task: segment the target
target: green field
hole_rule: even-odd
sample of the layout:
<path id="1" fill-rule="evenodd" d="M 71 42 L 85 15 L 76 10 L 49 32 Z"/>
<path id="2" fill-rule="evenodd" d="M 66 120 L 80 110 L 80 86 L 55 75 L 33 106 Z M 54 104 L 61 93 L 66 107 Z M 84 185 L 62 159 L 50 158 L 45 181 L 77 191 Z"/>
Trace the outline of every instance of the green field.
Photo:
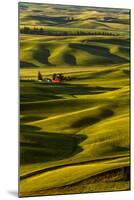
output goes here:
<path id="1" fill-rule="evenodd" d="M 27 196 L 94 192 L 128 190 L 130 189 L 130 140 L 129 128 L 130 120 L 129 110 L 130 96 L 129 91 L 130 77 L 130 65 L 129 10 L 121 9 L 90 8 L 90 7 L 41 4 L 34 4 L 20 3 L 20 28 L 21 32 L 20 37 L 20 196 Z M 62 73 L 71 79 L 58 83 L 47 83 L 44 79 L 52 77 L 53 73 Z M 44 80 L 40 83 L 37 79 L 38 70 L 41 72 Z"/>

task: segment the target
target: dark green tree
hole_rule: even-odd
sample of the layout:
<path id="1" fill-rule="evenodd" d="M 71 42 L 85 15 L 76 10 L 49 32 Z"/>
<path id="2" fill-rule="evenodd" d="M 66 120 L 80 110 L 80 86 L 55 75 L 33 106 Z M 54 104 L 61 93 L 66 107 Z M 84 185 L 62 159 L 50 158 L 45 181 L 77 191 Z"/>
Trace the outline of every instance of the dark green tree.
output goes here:
<path id="1" fill-rule="evenodd" d="M 38 75 L 38 80 L 41 80 L 42 82 L 43 78 L 41 72 L 39 70 Z"/>

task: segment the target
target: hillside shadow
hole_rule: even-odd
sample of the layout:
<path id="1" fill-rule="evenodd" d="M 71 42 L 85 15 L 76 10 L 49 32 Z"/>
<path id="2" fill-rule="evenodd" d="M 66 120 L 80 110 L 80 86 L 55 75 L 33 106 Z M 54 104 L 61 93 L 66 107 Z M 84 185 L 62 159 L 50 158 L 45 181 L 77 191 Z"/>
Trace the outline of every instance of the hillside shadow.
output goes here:
<path id="1" fill-rule="evenodd" d="M 26 16 L 25 19 L 26 20 L 33 20 L 37 21 L 41 24 L 45 24 L 43 23 L 50 25 L 54 25 L 52 24 L 59 25 L 63 24 L 68 23 L 68 21 L 66 17 L 62 16 L 51 16 L 37 15 L 28 15 L 30 16 Z"/>
<path id="2" fill-rule="evenodd" d="M 107 75 L 112 74 L 112 73 L 117 71 L 117 69 L 109 69 L 107 70 L 98 72 L 94 72 L 90 74 L 82 76 L 78 76 L 78 78 L 76 75 L 75 79 L 78 80 L 84 80 L 93 79 L 106 76 Z"/>
<path id="3" fill-rule="evenodd" d="M 88 116 L 90 117 L 84 117 L 79 120 L 78 120 L 71 125 L 71 127 L 76 128 L 80 127 L 84 127 L 95 124 L 95 123 L 99 122 L 104 119 L 105 119 L 114 115 L 114 112 L 112 110 L 108 109 L 104 109 L 96 116 L 92 116 L 94 117 Z"/>
<path id="4" fill-rule="evenodd" d="M 121 24 L 125 24 L 129 25 L 129 21 L 126 19 L 121 19 L 110 17 L 106 17 L 102 20 L 101 18 L 101 20 L 99 19 L 97 20 L 98 22 L 109 23 Z"/>
<path id="5" fill-rule="evenodd" d="M 45 119 L 44 115 L 42 118 L 42 116 L 38 116 L 26 115 L 27 116 L 23 116 L 23 118 L 20 118 L 20 121 L 23 123 L 31 122 L 43 119 Z"/>
<path id="6" fill-rule="evenodd" d="M 65 83 L 61 84 L 58 84 L 52 86 L 54 87 L 50 87 L 50 85 L 44 85 L 44 87 L 40 88 L 37 89 L 41 92 L 43 92 L 44 91 L 47 96 L 47 91 L 50 95 L 52 93 L 54 95 L 65 95 L 63 94 L 70 95 L 82 95 L 93 94 L 97 94 L 104 93 L 104 92 L 117 90 L 119 88 L 109 87 L 93 86 L 89 86 L 85 84 L 72 84 Z M 78 78 L 74 79 L 75 80 Z"/>
<path id="7" fill-rule="evenodd" d="M 22 61 L 20 61 L 20 66 L 25 68 L 30 67 L 36 67 L 34 68 L 38 67 L 34 64 L 30 62 Z"/>
<path id="8" fill-rule="evenodd" d="M 72 43 L 68 45 L 72 48 L 80 49 L 84 51 L 86 51 L 93 55 L 96 55 L 98 52 L 100 56 L 109 55 L 111 55 L 108 50 L 109 49 L 99 46 L 89 45 L 76 43 Z"/>
<path id="9" fill-rule="evenodd" d="M 101 46 L 97 46 L 89 44 L 90 45 L 84 44 L 75 43 L 71 43 L 68 45 L 72 48 L 74 48 L 82 50 L 94 56 L 103 57 L 103 63 L 111 62 L 112 63 L 123 63 L 128 61 L 124 58 L 117 55 L 111 54 L 108 48 L 103 47 Z M 96 63 L 99 63 L 97 64 L 101 63 L 101 59 L 97 60 L 99 61 L 96 60 Z M 104 59 L 105 57 L 105 61 Z"/>
<path id="10" fill-rule="evenodd" d="M 102 38 L 104 39 L 99 39 L 85 40 L 85 42 L 98 42 L 102 43 L 109 44 L 121 45 L 129 47 L 130 45 L 130 41 L 126 39 L 114 38 L 115 39 L 111 38 L 113 39 L 107 38 L 108 39 Z"/>
<path id="11" fill-rule="evenodd" d="M 69 54 L 65 54 L 64 56 L 64 60 L 66 64 L 71 65 L 77 65 L 76 60 L 76 59 L 73 55 Z"/>
<path id="12" fill-rule="evenodd" d="M 38 163 L 52 161 L 60 160 L 71 157 L 72 156 L 76 154 L 77 154 L 83 150 L 80 144 L 83 141 L 87 138 L 85 135 L 81 135 L 69 134 L 71 135 L 60 133 L 49 133 L 41 131 L 41 129 L 37 127 L 28 125 L 21 125 L 20 128 L 20 133 L 21 131 L 20 138 L 20 164 Z"/>
<path id="13" fill-rule="evenodd" d="M 130 76 L 130 70 L 123 70 L 123 73 L 126 75 Z"/>
<path id="14" fill-rule="evenodd" d="M 38 49 L 37 50 L 33 52 L 33 58 L 37 60 L 39 62 L 43 64 L 49 65 L 53 65 L 48 61 L 48 59 L 50 55 L 50 50 L 45 47 L 44 45 L 40 45 Z"/>

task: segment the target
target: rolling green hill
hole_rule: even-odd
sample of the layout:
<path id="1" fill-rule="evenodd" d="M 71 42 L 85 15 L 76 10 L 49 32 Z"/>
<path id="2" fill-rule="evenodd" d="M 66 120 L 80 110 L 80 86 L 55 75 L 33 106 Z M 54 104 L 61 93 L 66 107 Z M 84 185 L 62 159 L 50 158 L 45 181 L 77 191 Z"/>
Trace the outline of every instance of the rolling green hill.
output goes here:
<path id="1" fill-rule="evenodd" d="M 129 86 L 130 82 L 130 54 L 129 21 L 129 10 L 123 9 L 116 9 L 94 8 L 78 6 L 71 6 L 43 4 L 34 4 L 20 3 L 20 28 L 30 27 L 20 34 L 20 196 L 27 196 L 92 192 L 124 190 L 130 190 L 130 129 L 129 125 L 130 121 L 129 116 L 130 90 Z M 61 73 L 70 78 L 58 84 L 45 82 L 46 78 L 52 78 L 53 73 Z M 37 81 L 38 70 L 42 73 L 43 81 Z"/>
<path id="2" fill-rule="evenodd" d="M 103 42 L 103 37 L 82 36 L 67 38 L 63 37 L 57 38 L 59 37 L 52 37 L 51 39 L 49 36 L 46 42 L 47 37 L 43 36 L 22 36 L 20 57 L 21 61 L 20 66 L 24 67 L 28 67 L 63 66 L 85 66 L 102 65 L 111 63 L 116 64 L 127 63 L 129 60 L 129 41 L 127 37 L 116 38 L 106 36 L 105 42 Z M 123 43 L 124 40 L 125 46 Z"/>

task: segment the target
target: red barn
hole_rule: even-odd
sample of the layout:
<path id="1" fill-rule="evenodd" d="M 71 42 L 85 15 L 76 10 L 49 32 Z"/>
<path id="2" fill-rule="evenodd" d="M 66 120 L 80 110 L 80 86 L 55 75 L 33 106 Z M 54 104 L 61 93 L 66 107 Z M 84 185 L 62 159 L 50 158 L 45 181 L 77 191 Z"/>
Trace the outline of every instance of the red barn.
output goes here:
<path id="1" fill-rule="evenodd" d="M 61 81 L 62 80 L 56 79 L 51 81 L 54 83 L 60 83 Z"/>

